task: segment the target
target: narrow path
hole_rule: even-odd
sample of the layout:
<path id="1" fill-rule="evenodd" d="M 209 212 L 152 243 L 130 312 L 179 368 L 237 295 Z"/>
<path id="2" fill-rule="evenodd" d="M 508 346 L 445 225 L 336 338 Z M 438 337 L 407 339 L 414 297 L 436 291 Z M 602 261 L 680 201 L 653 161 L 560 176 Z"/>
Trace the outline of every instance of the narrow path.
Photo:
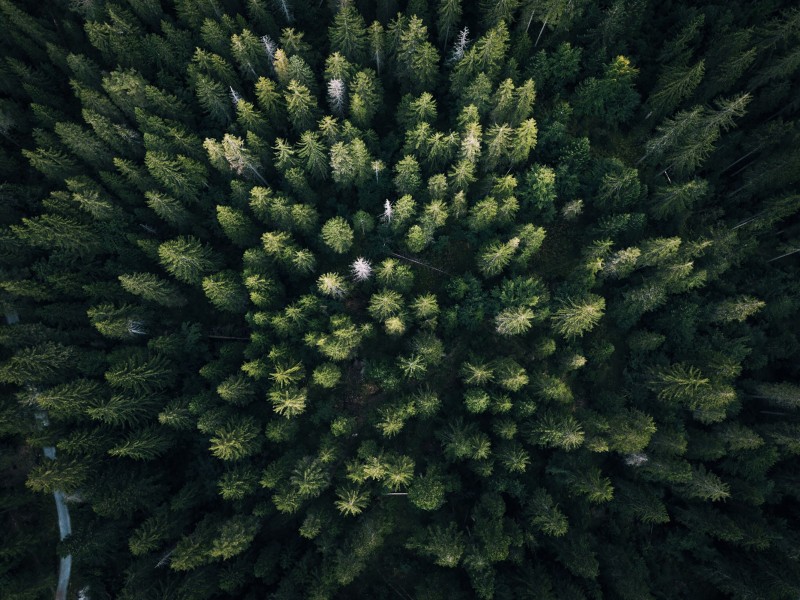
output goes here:
<path id="1" fill-rule="evenodd" d="M 63 492 L 56 490 L 54 496 L 58 518 L 60 537 L 62 541 L 71 534 L 71 523 L 69 510 L 66 504 Z M 66 600 L 71 570 L 72 559 L 71 555 L 68 555 L 60 559 L 58 583 L 55 600 Z M 43 451 L 46 458 L 54 460 L 56 455 L 54 447 L 45 447 Z M 43 423 L 47 424 L 46 415 Z"/>
<path id="2" fill-rule="evenodd" d="M 62 541 L 71 534 L 71 524 L 69 510 L 65 502 L 63 492 L 57 490 L 53 493 L 56 506 L 58 518 L 60 537 Z M 60 559 L 58 582 L 55 598 L 55 600 L 66 600 L 71 571 L 72 557 L 69 555 Z M 19 317 L 15 310 L 7 310 L 5 315 L 6 321 L 10 326 L 19 322 Z M 55 447 L 50 446 L 43 449 L 44 456 L 48 459 L 54 460 L 56 455 Z M 42 413 L 38 420 L 45 426 L 49 425 L 46 414 Z"/>

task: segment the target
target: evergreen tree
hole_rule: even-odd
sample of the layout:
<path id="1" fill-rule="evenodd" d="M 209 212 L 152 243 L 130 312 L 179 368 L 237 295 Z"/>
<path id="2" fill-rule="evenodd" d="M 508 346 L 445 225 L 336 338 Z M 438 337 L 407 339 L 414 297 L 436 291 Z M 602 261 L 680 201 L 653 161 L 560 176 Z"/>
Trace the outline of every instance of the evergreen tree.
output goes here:
<path id="1" fill-rule="evenodd" d="M 590 331 L 597 324 L 604 313 L 605 307 L 605 300 L 595 295 L 591 295 L 585 299 L 578 302 L 571 300 L 564 302 L 561 307 L 554 311 L 552 318 L 555 330 L 565 337 L 570 338 L 582 336 L 586 331 Z"/>
<path id="2" fill-rule="evenodd" d="M 343 2 L 336 14 L 329 30 L 332 49 L 337 52 L 341 52 L 344 57 L 355 63 L 365 63 L 367 44 L 367 32 L 365 22 L 360 13 L 348 2 Z"/>
<path id="3" fill-rule="evenodd" d="M 624 56 L 617 56 L 612 62 L 607 65 L 602 79 L 589 78 L 581 84 L 576 95 L 576 108 L 579 114 L 598 119 L 604 123 L 614 125 L 629 120 L 639 102 L 639 97 L 633 86 L 633 82 L 638 73 L 638 69 L 632 66 L 629 59 Z"/>
<path id="4" fill-rule="evenodd" d="M 232 271 L 223 271 L 203 278 L 202 285 L 204 292 L 213 305 L 220 310 L 228 312 L 242 312 L 247 305 L 248 296 L 238 274 Z"/>
<path id="5" fill-rule="evenodd" d="M 705 73 L 705 64 L 702 60 L 690 67 L 680 66 L 665 69 L 660 79 L 657 89 L 648 99 L 648 103 L 657 113 L 664 114 L 678 106 L 680 102 L 690 96 L 700 83 Z"/>
<path id="6" fill-rule="evenodd" d="M 324 224 L 321 231 L 321 236 L 325 244 L 335 252 L 341 254 L 347 252 L 350 248 L 353 242 L 353 230 L 344 218 L 340 217 L 335 217 Z"/>
<path id="7" fill-rule="evenodd" d="M 441 0 L 438 7 L 438 13 L 437 28 L 439 40 L 442 46 L 446 48 L 450 40 L 456 35 L 457 29 L 462 13 L 462 5 L 461 0 Z"/>
<path id="8" fill-rule="evenodd" d="M 213 270 L 216 265 L 211 249 L 204 245 L 194 237 L 181 237 L 162 243 L 158 248 L 158 256 L 161 263 L 168 273 L 184 283 L 199 284 L 203 274 Z"/>
<path id="9" fill-rule="evenodd" d="M 175 306 L 178 307 L 186 305 L 186 299 L 179 291 L 176 286 L 151 273 L 131 273 L 119 276 L 119 281 L 125 291 L 145 299 L 151 302 L 155 302 L 163 306 L 171 307 Z"/>
<path id="10" fill-rule="evenodd" d="M 658 129 L 658 135 L 647 142 L 647 157 L 664 158 L 668 164 L 666 170 L 673 169 L 678 173 L 691 173 L 704 161 L 714 148 L 715 144 L 721 133 L 733 127 L 734 118 L 742 116 L 750 99 L 749 94 L 743 94 L 731 99 L 719 99 L 716 110 L 709 110 L 699 106 L 687 111 L 680 112 L 673 118 L 667 119 Z"/>
<path id="11" fill-rule="evenodd" d="M 293 79 L 289 83 L 284 94 L 284 98 L 289 119 L 298 132 L 303 132 L 313 124 L 316 117 L 317 107 L 316 101 L 313 97 L 309 89 L 304 85 Z"/>

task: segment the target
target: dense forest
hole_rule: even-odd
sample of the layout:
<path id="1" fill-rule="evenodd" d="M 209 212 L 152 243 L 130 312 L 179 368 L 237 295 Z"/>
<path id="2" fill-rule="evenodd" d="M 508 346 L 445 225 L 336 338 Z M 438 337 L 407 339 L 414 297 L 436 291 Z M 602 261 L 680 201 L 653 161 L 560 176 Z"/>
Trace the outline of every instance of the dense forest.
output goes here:
<path id="1" fill-rule="evenodd" d="M 418 599 L 422 600 L 793 599 L 800 597 L 800 40 L 800 8 L 787 0 L 697 2 L 665 0 L 0 0 L 0 300 L 5 318 L 0 330 L 0 596 L 4 600 Z"/>

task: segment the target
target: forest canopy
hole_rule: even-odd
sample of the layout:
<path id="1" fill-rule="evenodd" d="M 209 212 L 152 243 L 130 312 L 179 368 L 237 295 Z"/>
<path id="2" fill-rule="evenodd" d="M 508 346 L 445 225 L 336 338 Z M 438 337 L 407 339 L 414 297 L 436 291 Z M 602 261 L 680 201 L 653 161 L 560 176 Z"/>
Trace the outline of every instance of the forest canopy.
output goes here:
<path id="1" fill-rule="evenodd" d="M 793 3 L 579 0 L 0 0 L 0 305 L 0 598 L 103 600 L 328 599 L 513 600 L 797 599 L 800 595 L 800 268 L 800 11 Z"/>

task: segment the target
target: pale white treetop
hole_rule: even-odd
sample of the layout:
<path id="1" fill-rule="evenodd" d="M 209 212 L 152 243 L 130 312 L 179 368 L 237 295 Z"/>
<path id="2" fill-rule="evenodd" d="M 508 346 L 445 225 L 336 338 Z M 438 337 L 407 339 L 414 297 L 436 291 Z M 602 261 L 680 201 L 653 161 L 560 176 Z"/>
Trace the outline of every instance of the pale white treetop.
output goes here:
<path id="1" fill-rule="evenodd" d="M 469 44 L 469 29 L 465 26 L 459 33 L 455 41 L 452 53 L 451 52 L 450 62 L 457 62 L 462 59 Z"/>
<path id="2" fill-rule="evenodd" d="M 356 282 L 357 281 L 366 281 L 372 276 L 372 267 L 369 261 L 363 257 L 359 257 L 351 264 L 351 271 Z"/>
<path id="3" fill-rule="evenodd" d="M 393 208 L 391 202 L 387 199 L 384 204 L 384 211 L 381 216 L 382 220 L 387 223 L 390 223 L 393 215 Z"/>
<path id="4" fill-rule="evenodd" d="M 240 102 L 241 97 L 231 85 L 230 87 L 230 95 L 234 106 L 238 106 L 239 100 Z"/>
<path id="5" fill-rule="evenodd" d="M 328 85 L 328 94 L 331 106 L 334 111 L 340 115 L 343 113 L 345 105 L 346 86 L 343 80 L 338 78 L 329 80 Z"/>

